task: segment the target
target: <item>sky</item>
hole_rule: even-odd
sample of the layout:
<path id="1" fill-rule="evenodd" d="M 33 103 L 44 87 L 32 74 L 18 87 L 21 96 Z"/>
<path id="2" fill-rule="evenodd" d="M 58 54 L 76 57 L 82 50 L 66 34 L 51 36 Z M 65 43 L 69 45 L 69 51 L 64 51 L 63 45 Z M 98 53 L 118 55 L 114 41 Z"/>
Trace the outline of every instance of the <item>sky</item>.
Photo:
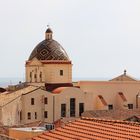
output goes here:
<path id="1" fill-rule="evenodd" d="M 85 78 L 89 79 L 104 78 L 113 78 L 123 73 L 124 69 L 126 69 L 128 74 L 136 78 L 140 79 L 140 62 L 139 64 L 140 56 L 140 0 L 0 0 L 0 77 L 25 77 L 25 62 L 28 58 L 34 47 L 45 38 L 45 33 L 48 23 L 53 31 L 53 38 L 61 44 L 68 54 L 73 64 L 73 78 Z"/>

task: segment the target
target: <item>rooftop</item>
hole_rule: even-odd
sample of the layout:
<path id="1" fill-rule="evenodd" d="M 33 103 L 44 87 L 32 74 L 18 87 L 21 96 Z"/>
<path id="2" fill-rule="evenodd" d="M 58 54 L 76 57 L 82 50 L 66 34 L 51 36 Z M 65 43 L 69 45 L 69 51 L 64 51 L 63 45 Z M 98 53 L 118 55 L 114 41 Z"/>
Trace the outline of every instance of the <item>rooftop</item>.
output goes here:
<path id="1" fill-rule="evenodd" d="M 29 86 L 27 87 L 26 87 L 22 89 L 16 91 L 10 92 L 7 91 L 2 93 L 1 95 L 0 93 L 0 106 L 3 106 L 14 100 L 19 97 L 23 94 L 25 94 L 34 90 L 38 89 L 40 87 L 33 86 Z"/>
<path id="2" fill-rule="evenodd" d="M 109 120 L 93 118 L 84 118 L 84 117 L 80 119 L 73 122 L 69 123 L 62 127 L 57 128 L 57 129 L 46 132 L 36 137 L 32 138 L 32 140 L 45 140 L 43 139 L 52 140 L 59 140 L 57 139 L 66 140 L 70 140 L 77 139 L 81 140 L 96 139 L 104 140 L 109 139 L 115 140 L 122 139 L 129 139 L 133 140 L 136 139 L 140 139 L 140 126 L 138 123 L 134 123 L 125 121 L 113 120 Z"/>
<path id="3" fill-rule="evenodd" d="M 114 120 L 125 120 L 133 116 L 140 116 L 140 109 L 118 109 L 114 110 L 98 110 L 86 111 L 81 115 L 84 117 L 96 118 L 100 118 Z"/>
<path id="4" fill-rule="evenodd" d="M 42 132 L 46 130 L 46 128 L 44 127 L 25 127 L 23 128 L 11 128 L 11 129 L 20 131 L 33 132 Z"/>

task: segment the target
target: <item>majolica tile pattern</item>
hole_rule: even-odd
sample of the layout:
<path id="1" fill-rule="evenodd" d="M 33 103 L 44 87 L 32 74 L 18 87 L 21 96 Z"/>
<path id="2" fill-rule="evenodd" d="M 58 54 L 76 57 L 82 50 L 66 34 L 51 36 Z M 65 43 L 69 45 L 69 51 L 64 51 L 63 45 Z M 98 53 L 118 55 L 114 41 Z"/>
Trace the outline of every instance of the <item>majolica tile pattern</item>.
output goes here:
<path id="1" fill-rule="evenodd" d="M 53 40 L 44 40 L 38 44 L 34 49 L 31 54 L 29 58 L 29 60 L 33 60 L 31 59 L 36 58 L 39 60 L 69 60 L 69 58 L 67 54 L 63 48 L 57 41 Z"/>

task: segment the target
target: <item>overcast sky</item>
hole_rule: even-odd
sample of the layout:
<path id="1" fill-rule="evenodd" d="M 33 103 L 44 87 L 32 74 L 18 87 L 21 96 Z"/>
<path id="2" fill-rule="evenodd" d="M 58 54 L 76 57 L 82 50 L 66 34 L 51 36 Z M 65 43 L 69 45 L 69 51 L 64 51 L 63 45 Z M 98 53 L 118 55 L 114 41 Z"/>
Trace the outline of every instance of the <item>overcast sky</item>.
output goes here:
<path id="1" fill-rule="evenodd" d="M 25 60 L 27 60 L 34 47 L 44 39 L 44 33 L 49 23 L 54 33 L 54 39 L 56 40 L 64 47 L 73 63 L 73 77 L 86 78 L 108 77 L 112 78 L 122 73 L 125 68 L 127 73 L 137 78 L 140 78 L 140 0 L 0 0 L 0 77 L 24 77 L 25 73 Z"/>

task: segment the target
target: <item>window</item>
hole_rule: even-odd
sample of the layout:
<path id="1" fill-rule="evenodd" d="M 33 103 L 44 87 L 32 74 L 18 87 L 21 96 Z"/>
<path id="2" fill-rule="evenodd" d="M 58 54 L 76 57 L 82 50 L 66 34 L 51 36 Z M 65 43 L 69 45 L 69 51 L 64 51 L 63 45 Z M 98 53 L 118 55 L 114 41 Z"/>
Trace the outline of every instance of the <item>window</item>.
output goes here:
<path id="1" fill-rule="evenodd" d="M 63 76 L 63 70 L 60 70 L 60 76 Z"/>
<path id="2" fill-rule="evenodd" d="M 133 104 L 128 104 L 128 109 L 133 109 Z"/>
<path id="3" fill-rule="evenodd" d="M 61 117 L 66 117 L 66 104 L 61 104 Z"/>
<path id="4" fill-rule="evenodd" d="M 37 77 L 37 75 L 35 73 L 34 76 L 35 80 Z"/>
<path id="5" fill-rule="evenodd" d="M 34 98 L 31 98 L 31 105 L 34 105 Z"/>
<path id="6" fill-rule="evenodd" d="M 70 117 L 75 117 L 75 98 L 71 98 L 70 101 Z"/>
<path id="7" fill-rule="evenodd" d="M 30 82 L 32 82 L 32 72 L 30 72 Z"/>
<path id="8" fill-rule="evenodd" d="M 40 78 L 42 78 L 42 72 L 40 72 Z"/>
<path id="9" fill-rule="evenodd" d="M 20 114 L 20 122 L 22 119 L 22 112 L 21 110 L 19 116 Z"/>
<path id="10" fill-rule="evenodd" d="M 31 119 L 31 113 L 29 111 L 27 114 L 27 118 L 30 119 Z"/>
<path id="11" fill-rule="evenodd" d="M 111 110 L 113 109 L 113 105 L 111 103 L 109 106 L 108 104 L 108 109 Z"/>
<path id="12" fill-rule="evenodd" d="M 34 77 L 36 83 L 37 81 L 37 74 L 34 74 Z"/>
<path id="13" fill-rule="evenodd" d="M 32 72 L 30 72 L 30 78 L 32 78 Z"/>
<path id="14" fill-rule="evenodd" d="M 46 111 L 44 111 L 44 118 L 48 118 L 48 112 Z"/>
<path id="15" fill-rule="evenodd" d="M 44 104 L 48 104 L 48 98 L 46 96 L 44 99 Z"/>
<path id="16" fill-rule="evenodd" d="M 84 103 L 79 103 L 79 116 L 81 116 L 81 115 L 84 111 Z"/>
<path id="17" fill-rule="evenodd" d="M 40 82 L 42 82 L 42 72 L 40 72 Z"/>
<path id="18" fill-rule="evenodd" d="M 37 119 L 37 112 L 35 112 L 35 119 Z"/>

